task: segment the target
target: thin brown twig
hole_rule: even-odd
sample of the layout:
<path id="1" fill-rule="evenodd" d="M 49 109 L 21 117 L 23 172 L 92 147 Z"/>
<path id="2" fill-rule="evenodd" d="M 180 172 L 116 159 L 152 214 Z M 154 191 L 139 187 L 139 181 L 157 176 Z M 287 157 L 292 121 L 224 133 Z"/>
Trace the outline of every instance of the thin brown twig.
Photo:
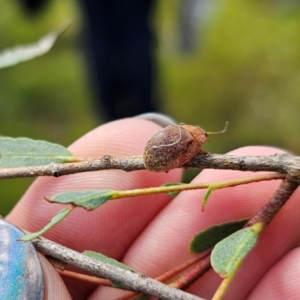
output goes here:
<path id="1" fill-rule="evenodd" d="M 94 273 L 98 276 L 119 282 L 126 285 L 135 291 L 153 295 L 163 299 L 202 299 L 196 296 L 188 294 L 131 271 L 125 270 L 106 264 L 50 241 L 41 238 L 33 242 L 37 249 L 42 252 L 65 262 Z M 283 191 L 285 200 L 275 209 L 270 206 L 274 212 L 270 214 L 269 221 L 264 221 L 267 223 L 272 219 L 277 212 L 284 204 L 299 184 L 300 178 L 300 157 L 296 157 L 288 154 L 278 154 L 266 156 L 239 156 L 233 155 L 204 154 L 196 156 L 187 164 L 183 167 L 202 168 L 227 169 L 245 171 L 267 171 L 288 174 L 289 178 L 285 180 L 281 187 Z M 54 163 L 44 166 L 6 169 L 0 169 L 0 179 L 45 176 L 60 176 L 82 172 L 87 172 L 108 169 L 120 169 L 125 171 L 144 170 L 144 165 L 142 157 L 112 157 L 107 155 L 99 159 L 79 162 L 60 164 Z M 251 222 L 258 221 L 254 218 Z M 261 214 L 265 215 L 266 211 Z"/>
<path id="2" fill-rule="evenodd" d="M 101 158 L 92 160 L 69 163 L 52 163 L 47 165 L 41 166 L 0 169 L 0 179 L 18 178 L 44 176 L 52 176 L 56 177 L 83 172 L 87 172 L 111 169 L 119 169 L 127 172 L 145 169 L 142 156 L 118 157 L 114 157 L 106 155 Z M 183 166 L 187 168 L 225 169 L 245 171 L 265 171 L 276 172 L 286 174 L 294 170 L 298 172 L 300 168 L 300 157 L 293 156 L 288 154 L 277 154 L 265 156 L 246 156 L 230 155 L 208 154 L 197 154 L 191 161 Z"/>
<path id="3" fill-rule="evenodd" d="M 95 274 L 98 276 L 109 279 L 128 286 L 132 290 L 152 295 L 161 299 L 188 300 L 205 300 L 199 297 L 174 288 L 168 286 L 144 275 L 128 270 L 123 269 L 97 260 L 44 238 L 38 238 L 32 242 L 38 251 L 40 251 L 62 261 Z"/>
<path id="4" fill-rule="evenodd" d="M 193 257 L 187 261 L 178 266 L 174 268 L 155 278 L 155 280 L 159 281 L 160 282 L 165 282 L 179 273 L 192 266 L 193 265 L 197 264 L 202 261 L 207 259 L 210 255 L 212 249 L 209 249 Z M 137 296 L 142 294 L 139 293 L 130 291 L 131 292 L 128 292 L 124 295 L 116 299 L 117 300 L 126 300 L 133 299 Z M 179 287 L 175 286 L 174 287 L 178 288 Z M 171 283 L 170 286 L 173 286 Z"/>
<path id="5" fill-rule="evenodd" d="M 299 173 L 295 170 L 288 175 L 286 177 L 274 194 L 268 203 L 267 203 L 251 218 L 249 220 L 243 227 L 248 227 L 255 226 L 255 224 L 260 224 L 261 228 L 260 231 L 266 227 L 273 219 L 280 210 L 284 205 L 290 198 L 299 185 Z M 222 283 L 221 283 L 213 297 L 213 300 L 222 299 L 227 290 L 230 283 L 235 276 L 235 274 L 231 274 L 231 275 L 223 279 Z"/>
<path id="6" fill-rule="evenodd" d="M 288 176 L 281 184 L 269 202 L 264 205 L 247 223 L 244 227 L 249 227 L 256 223 L 261 222 L 264 227 L 268 225 L 283 206 L 289 199 L 290 197 L 298 187 L 298 181 L 290 177 L 292 176 Z"/>
<path id="7" fill-rule="evenodd" d="M 207 260 L 212 249 L 209 249 L 204 252 L 198 255 L 193 257 L 189 260 L 167 272 L 154 279 L 160 282 L 163 282 L 173 276 L 194 264 L 200 261 Z M 71 271 L 58 268 L 54 265 L 57 271 L 60 275 L 65 277 L 74 278 L 87 282 L 99 285 L 114 287 L 113 286 L 110 280 L 98 277 Z M 120 300 L 130 299 L 128 298 L 141 294 L 139 293 L 130 291 L 124 296 L 117 299 Z M 62 263 L 60 260 L 55 259 L 57 262 Z M 179 286 L 170 285 L 177 288 Z M 49 256 L 48 259 L 53 257 Z"/>
<path id="8" fill-rule="evenodd" d="M 170 286 L 181 289 L 183 290 L 187 288 L 203 275 L 211 268 L 210 255 L 208 255 L 197 263 L 196 263 L 194 267 L 190 270 L 183 276 L 168 286 Z"/>
<path id="9" fill-rule="evenodd" d="M 94 276 L 84 274 L 67 270 L 61 270 L 56 268 L 57 272 L 62 276 L 67 277 L 74 278 L 87 282 L 99 285 L 108 286 L 112 287 L 112 284 L 110 280 L 108 279 L 101 278 Z"/>

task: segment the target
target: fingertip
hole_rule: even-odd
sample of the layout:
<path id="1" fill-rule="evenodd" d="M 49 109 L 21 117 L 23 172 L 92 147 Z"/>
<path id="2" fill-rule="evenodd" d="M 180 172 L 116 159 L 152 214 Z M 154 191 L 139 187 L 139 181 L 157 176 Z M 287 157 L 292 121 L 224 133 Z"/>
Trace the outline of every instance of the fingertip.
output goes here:
<path id="1" fill-rule="evenodd" d="M 232 155 L 256 155 L 260 156 L 265 155 L 270 155 L 278 153 L 285 153 L 287 152 L 283 149 L 278 147 L 266 146 L 254 145 L 252 146 L 246 146 L 235 149 L 227 153 L 227 154 Z"/>
<path id="2" fill-rule="evenodd" d="M 260 281 L 247 299 L 251 300 L 262 299 L 268 300 L 281 299 L 298 299 L 300 292 L 300 286 L 298 280 L 300 276 L 300 249 L 296 248 L 289 252 L 268 271 Z"/>
<path id="3" fill-rule="evenodd" d="M 40 255 L 44 276 L 45 284 L 45 290 L 44 299 L 46 300 L 50 300 L 54 299 L 59 300 L 66 300 L 71 299 L 71 297 L 61 277 L 55 269 L 47 259 L 42 255 Z"/>
<path id="4" fill-rule="evenodd" d="M 151 121 L 139 118 L 129 118 L 115 121 L 104 124 L 92 130 L 73 143 L 69 148 L 73 153 L 81 158 L 87 158 L 91 159 L 100 157 L 104 155 L 109 155 L 113 156 L 116 155 L 120 156 L 135 155 L 142 155 L 144 150 L 145 145 L 149 138 L 156 132 L 161 129 L 161 126 Z"/>
<path id="5" fill-rule="evenodd" d="M 229 187 L 215 190 L 210 196 L 203 215 L 202 221 L 205 223 L 208 221 L 213 224 L 232 220 L 233 219 L 248 217 L 260 209 L 263 204 L 271 197 L 280 184 L 282 180 L 273 180 L 269 181 L 263 181 L 240 185 L 233 187 Z M 205 169 L 195 178 L 193 182 L 211 182 L 228 181 L 243 178 L 252 177 L 269 173 L 270 172 L 259 172 L 232 170 L 225 170 Z M 226 155 L 253 156 L 261 156 L 285 153 L 285 151 L 276 147 L 262 146 L 245 146 L 226 153 Z M 203 199 L 205 191 L 203 190 L 199 190 L 194 192 L 199 198 Z"/>
<path id="6" fill-rule="evenodd" d="M 171 199 L 165 193 L 153 196 L 143 196 L 111 202 L 92 212 L 87 212 L 82 209 L 77 209 L 64 221 L 49 231 L 45 236 L 75 249 L 84 250 L 88 247 L 106 251 L 112 255 L 120 256 L 133 239 L 143 228 Z M 20 227 L 32 232 L 39 230 L 48 223 L 57 212 L 62 209 L 61 205 L 50 204 L 43 200 L 44 195 L 49 198 L 58 193 L 73 190 L 99 189 L 126 190 L 162 185 L 167 182 L 181 181 L 181 170 L 177 169 L 167 173 L 154 173 L 146 171 L 126 172 L 119 170 L 105 170 L 97 172 L 89 172 L 70 175 L 57 178 L 38 178 L 26 193 L 16 207 L 7 218 Z M 91 131 L 70 146 L 71 151 L 76 155 L 82 158 L 97 158 L 107 155 L 117 156 L 142 155 L 147 140 L 162 127 L 150 121 L 141 119 L 124 119 L 105 124 Z M 118 237 L 120 240 L 117 247 L 108 246 Z M 97 243 L 99 239 L 107 240 L 107 243 Z M 76 232 L 76 241 L 71 233 Z"/>
<path id="7" fill-rule="evenodd" d="M 232 178 L 236 178 L 236 176 L 241 177 L 246 177 L 253 176 L 258 173 L 250 171 L 230 170 L 231 169 L 225 170 L 205 169 L 200 173 L 196 179 L 200 178 L 205 181 L 218 180 L 224 180 Z M 286 151 L 282 149 L 274 147 L 266 146 L 244 146 L 246 147 L 241 147 L 233 150 L 225 154 L 227 155 L 250 156 L 262 156 L 278 154 L 286 153 Z M 264 174 L 268 172 L 259 172 L 260 174 Z"/>

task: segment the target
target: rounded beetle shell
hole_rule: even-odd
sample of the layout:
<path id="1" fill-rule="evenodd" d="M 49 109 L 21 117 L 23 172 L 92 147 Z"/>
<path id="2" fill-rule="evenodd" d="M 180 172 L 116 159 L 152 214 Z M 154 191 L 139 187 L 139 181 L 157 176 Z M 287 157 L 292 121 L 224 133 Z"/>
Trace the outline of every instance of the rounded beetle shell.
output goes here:
<path id="1" fill-rule="evenodd" d="M 199 127 L 188 125 L 169 125 L 158 132 L 146 143 L 144 154 L 144 163 L 147 170 L 154 172 L 167 172 L 172 169 L 180 167 L 194 157 L 199 152 L 201 152 L 201 144 L 208 141 L 206 132 Z"/>

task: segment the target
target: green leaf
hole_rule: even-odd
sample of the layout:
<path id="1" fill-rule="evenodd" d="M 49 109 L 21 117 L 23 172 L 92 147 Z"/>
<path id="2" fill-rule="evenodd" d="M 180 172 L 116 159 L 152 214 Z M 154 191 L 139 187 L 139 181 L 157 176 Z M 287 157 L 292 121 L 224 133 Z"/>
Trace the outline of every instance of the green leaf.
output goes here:
<path id="1" fill-rule="evenodd" d="M 82 253 L 85 255 L 91 257 L 102 262 L 108 263 L 108 264 L 116 266 L 126 270 L 130 270 L 133 271 L 133 269 L 132 269 L 126 265 L 112 258 L 106 256 L 100 253 L 88 250 L 87 250 Z"/>
<path id="2" fill-rule="evenodd" d="M 71 204 L 85 208 L 87 210 L 93 210 L 97 208 L 101 205 L 105 203 L 113 197 L 115 193 L 115 191 L 111 190 L 86 190 L 84 191 L 76 191 L 66 192 L 60 193 L 56 195 L 51 199 L 46 199 L 50 202 L 53 202 L 63 204 Z"/>
<path id="3" fill-rule="evenodd" d="M 63 146 L 45 141 L 28 139 L 29 138 L 20 138 L 0 137 L 0 168 L 26 167 L 31 166 L 45 165 L 54 162 L 60 163 L 74 161 L 78 160 L 70 151 Z"/>
<path id="4" fill-rule="evenodd" d="M 256 223 L 250 227 L 245 228 L 238 231 L 234 233 L 217 244 L 214 248 L 211 255 L 211 263 L 214 270 L 223 278 L 227 278 L 235 273 L 246 256 L 252 250 L 256 243 L 259 235 L 264 226 L 260 223 Z"/>
<path id="5" fill-rule="evenodd" d="M 52 47 L 59 36 L 66 30 L 69 25 L 68 25 L 58 31 L 50 33 L 39 40 L 35 43 L 22 46 L 17 46 L 13 48 L 4 50 L 0 54 L 0 69 L 3 68 L 15 65 L 21 62 L 27 61 L 44 54 L 48 52 Z"/>
<path id="6" fill-rule="evenodd" d="M 69 215 L 74 208 L 70 207 L 69 208 L 65 208 L 60 211 L 59 212 L 56 216 L 52 218 L 50 222 L 41 230 L 37 232 L 28 234 L 22 237 L 20 240 L 25 241 L 30 241 L 36 238 L 37 238 L 49 230 L 53 227 L 60 222 Z"/>
<path id="7" fill-rule="evenodd" d="M 162 187 L 173 186 L 183 185 L 181 184 L 183 183 L 178 182 L 174 182 L 172 183 L 167 183 L 162 185 Z M 180 192 L 181 191 L 175 191 L 167 193 L 168 196 L 173 197 L 177 196 Z"/>
<path id="8" fill-rule="evenodd" d="M 97 260 L 111 265 L 116 266 L 123 269 L 128 270 L 135 272 L 134 270 L 122 263 L 114 259 L 108 257 L 102 254 L 97 252 L 87 250 L 82 253 L 85 255 L 91 257 Z M 129 290 L 131 289 L 126 286 L 126 285 L 121 284 L 114 281 L 112 281 L 113 286 L 117 288 Z"/>
<path id="9" fill-rule="evenodd" d="M 143 294 L 138 297 L 133 299 L 136 300 L 147 300 L 151 298 L 151 295 Z"/>
<path id="10" fill-rule="evenodd" d="M 206 192 L 203 199 L 202 206 L 202 211 L 204 211 L 206 205 L 212 192 L 213 192 L 215 188 L 212 186 L 210 186 L 206 191 Z"/>
<path id="11" fill-rule="evenodd" d="M 231 234 L 235 232 L 240 229 L 247 223 L 248 219 L 242 219 L 240 220 L 222 223 L 212 226 L 200 232 L 194 237 L 190 243 L 190 253 L 201 253 L 210 248 Z"/>

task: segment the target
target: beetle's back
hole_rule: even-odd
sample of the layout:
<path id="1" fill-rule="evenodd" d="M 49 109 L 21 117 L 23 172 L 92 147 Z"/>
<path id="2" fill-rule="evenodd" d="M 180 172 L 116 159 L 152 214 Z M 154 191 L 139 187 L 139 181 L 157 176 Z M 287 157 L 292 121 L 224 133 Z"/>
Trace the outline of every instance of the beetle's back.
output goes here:
<path id="1" fill-rule="evenodd" d="M 144 161 L 146 169 L 156 172 L 164 171 L 167 172 L 171 169 L 180 167 L 189 160 L 198 152 L 200 148 L 199 144 L 190 133 L 189 131 L 184 128 L 180 125 L 171 125 L 166 127 L 158 132 L 147 142 L 144 153 Z"/>

